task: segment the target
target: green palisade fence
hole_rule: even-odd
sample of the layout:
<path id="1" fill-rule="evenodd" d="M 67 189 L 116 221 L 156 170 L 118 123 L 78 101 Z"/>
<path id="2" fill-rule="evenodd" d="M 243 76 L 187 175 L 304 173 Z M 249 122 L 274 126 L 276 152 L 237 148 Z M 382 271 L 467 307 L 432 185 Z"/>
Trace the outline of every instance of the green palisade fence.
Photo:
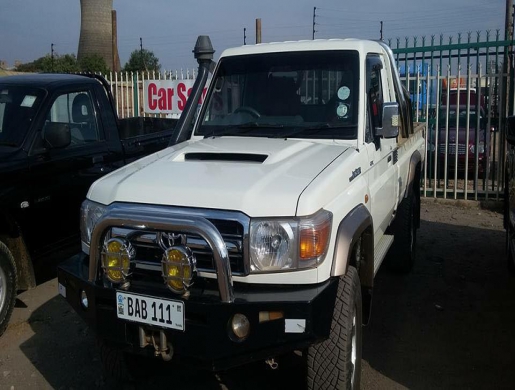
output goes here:
<path id="1" fill-rule="evenodd" d="M 427 123 L 427 136 L 426 161 L 422 186 L 424 196 L 464 199 L 499 199 L 503 195 L 505 151 L 505 118 L 513 112 L 513 72 L 508 60 L 512 52 L 513 41 L 501 40 L 499 30 L 493 33 L 491 31 L 462 34 L 452 37 L 439 36 L 406 38 L 387 41 L 394 53 L 403 83 L 411 95 L 413 115 L 416 120 Z"/>

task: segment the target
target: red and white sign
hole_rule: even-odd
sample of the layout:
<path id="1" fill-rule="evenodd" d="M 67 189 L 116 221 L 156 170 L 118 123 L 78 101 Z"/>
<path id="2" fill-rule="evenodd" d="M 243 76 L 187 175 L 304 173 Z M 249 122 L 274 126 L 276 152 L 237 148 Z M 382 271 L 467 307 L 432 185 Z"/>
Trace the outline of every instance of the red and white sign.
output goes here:
<path id="1" fill-rule="evenodd" d="M 156 113 L 175 114 L 180 115 L 185 108 L 187 99 L 191 93 L 194 82 L 194 80 L 144 80 L 144 105 L 146 113 Z M 202 104 L 207 91 L 207 87 L 205 87 L 198 104 Z"/>

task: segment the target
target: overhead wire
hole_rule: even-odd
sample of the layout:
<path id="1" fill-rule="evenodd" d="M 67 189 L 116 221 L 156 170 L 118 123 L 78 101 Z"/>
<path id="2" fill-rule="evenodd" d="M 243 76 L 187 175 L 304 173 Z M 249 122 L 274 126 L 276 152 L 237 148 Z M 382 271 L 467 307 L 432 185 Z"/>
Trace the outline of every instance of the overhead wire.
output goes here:
<path id="1" fill-rule="evenodd" d="M 416 16 L 417 31 L 440 29 L 436 35 L 468 31 L 471 24 L 476 24 L 487 19 L 493 19 L 485 26 L 490 26 L 492 30 L 501 29 L 504 22 L 504 17 L 497 8 L 490 5 L 475 6 L 479 14 L 459 18 L 455 16 L 470 10 L 468 5 L 450 5 L 445 9 L 437 9 L 426 3 L 407 10 L 401 14 L 397 11 L 379 11 L 373 10 L 358 13 L 353 9 L 339 9 L 335 7 L 316 7 L 316 37 L 330 37 L 335 35 L 378 35 L 379 20 L 385 22 L 384 35 L 396 38 L 397 35 L 404 35 L 406 31 L 413 30 L 413 26 L 407 26 L 405 22 L 411 15 Z M 172 32 L 165 34 L 154 34 L 150 35 L 136 34 L 132 29 L 129 35 L 119 34 L 118 45 L 121 57 L 126 57 L 132 50 L 137 50 L 139 38 L 143 37 L 146 48 L 156 51 L 156 56 L 166 62 L 170 58 L 185 58 L 191 56 L 191 48 L 197 36 L 196 32 L 182 31 L 176 34 Z M 280 41 L 296 39 L 311 39 L 313 23 L 294 23 L 267 26 L 263 34 L 263 41 Z M 218 47 L 225 47 L 242 44 L 244 39 L 234 38 L 242 33 L 242 28 L 228 28 L 206 31 L 213 40 L 224 44 Z M 58 52 L 75 51 L 79 41 L 73 41 L 54 39 L 53 41 Z M 176 54 L 160 53 L 165 50 L 173 50 Z M 252 38 L 248 28 L 247 38 L 250 42 Z"/>

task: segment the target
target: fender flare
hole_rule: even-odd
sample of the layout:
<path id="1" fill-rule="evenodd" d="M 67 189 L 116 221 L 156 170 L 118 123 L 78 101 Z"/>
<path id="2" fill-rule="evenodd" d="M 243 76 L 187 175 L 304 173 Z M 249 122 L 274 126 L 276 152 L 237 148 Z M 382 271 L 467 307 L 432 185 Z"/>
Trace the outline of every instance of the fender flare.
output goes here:
<path id="1" fill-rule="evenodd" d="M 413 194 L 413 183 L 415 179 L 417 172 L 417 168 L 418 164 L 420 164 L 422 160 L 422 156 L 418 150 L 416 150 L 412 155 L 410 159 L 408 172 L 406 189 L 404 194 L 404 198 L 407 198 Z"/>
<path id="2" fill-rule="evenodd" d="M 331 276 L 340 276 L 345 274 L 349 265 L 349 259 L 352 253 L 351 252 L 356 241 L 365 233 L 365 239 L 362 243 L 362 248 L 364 255 L 364 259 L 359 271 L 360 279 L 362 286 L 373 287 L 374 268 L 373 259 L 373 222 L 371 214 L 363 204 L 360 204 L 351 210 L 339 224 L 337 232 L 331 272 Z"/>

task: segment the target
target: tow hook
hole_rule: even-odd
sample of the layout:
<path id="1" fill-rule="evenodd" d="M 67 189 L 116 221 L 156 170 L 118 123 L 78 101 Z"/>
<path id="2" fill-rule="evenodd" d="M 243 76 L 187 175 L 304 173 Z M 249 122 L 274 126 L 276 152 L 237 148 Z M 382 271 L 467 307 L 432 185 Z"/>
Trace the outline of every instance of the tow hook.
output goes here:
<path id="1" fill-rule="evenodd" d="M 139 327 L 140 348 L 144 348 L 148 345 L 152 344 L 154 348 L 154 355 L 157 357 L 161 356 L 164 361 L 170 361 L 173 356 L 173 349 L 172 344 L 168 341 L 165 333 L 161 330 L 158 332 L 148 331 L 142 327 Z"/>
<path id="2" fill-rule="evenodd" d="M 270 358 L 264 361 L 272 370 L 276 370 L 277 369 L 279 365 L 278 364 L 275 360 L 274 358 Z"/>

